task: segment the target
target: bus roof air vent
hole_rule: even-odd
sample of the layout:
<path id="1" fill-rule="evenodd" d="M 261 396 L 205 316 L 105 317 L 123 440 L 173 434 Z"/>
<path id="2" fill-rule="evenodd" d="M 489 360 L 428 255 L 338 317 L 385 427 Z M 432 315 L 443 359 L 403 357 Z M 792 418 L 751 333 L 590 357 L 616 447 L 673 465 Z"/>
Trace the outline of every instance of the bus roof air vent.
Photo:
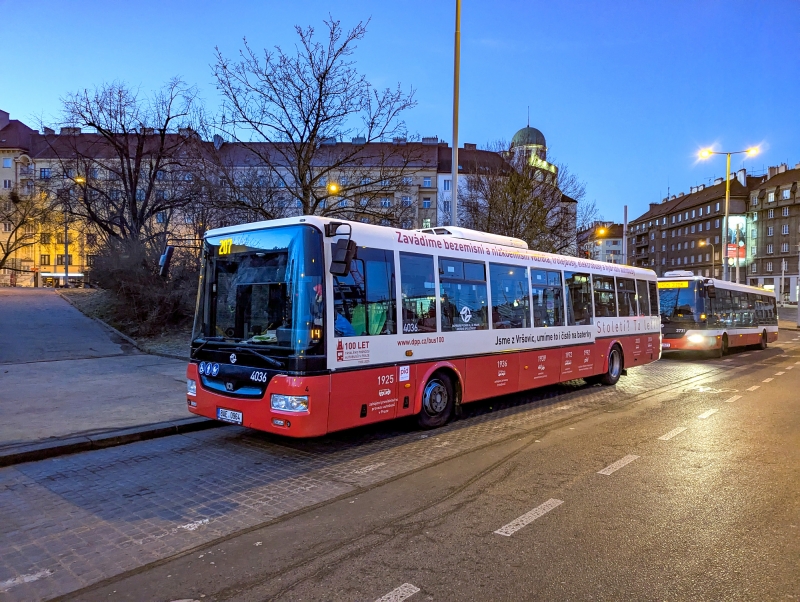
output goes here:
<path id="1" fill-rule="evenodd" d="M 665 272 L 664 277 L 668 278 L 673 277 L 693 277 L 694 273 L 690 271 L 686 270 L 677 270 Z"/>
<path id="2" fill-rule="evenodd" d="M 529 249 L 528 245 L 524 240 L 512 237 L 497 235 L 454 226 L 449 226 L 445 227 L 428 228 L 417 230 L 419 232 L 436 235 L 445 235 L 475 242 L 480 242 L 512 247 L 522 249 Z"/>

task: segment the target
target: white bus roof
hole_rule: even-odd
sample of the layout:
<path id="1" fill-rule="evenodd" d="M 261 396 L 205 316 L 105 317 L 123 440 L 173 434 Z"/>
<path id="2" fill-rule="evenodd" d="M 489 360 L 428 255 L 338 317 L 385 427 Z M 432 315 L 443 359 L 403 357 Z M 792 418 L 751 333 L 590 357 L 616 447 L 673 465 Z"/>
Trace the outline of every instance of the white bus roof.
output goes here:
<path id="1" fill-rule="evenodd" d="M 306 215 L 275 220 L 247 223 L 210 230 L 205 233 L 205 238 L 282 226 L 306 224 L 315 226 L 324 232 L 326 224 L 335 222 L 351 226 L 353 240 L 360 246 L 371 246 L 384 240 L 389 244 L 383 248 L 400 248 L 409 252 L 423 253 L 434 251 L 446 255 L 450 252 L 470 253 L 498 263 L 510 260 L 532 260 L 552 265 L 552 269 L 572 271 L 591 270 L 615 274 L 622 276 L 656 279 L 655 271 L 648 269 L 532 250 L 526 247 L 522 248 L 508 244 L 509 240 L 520 240 L 486 233 L 477 233 L 489 238 L 494 237 L 505 240 L 505 244 L 492 241 L 480 241 L 448 234 L 430 233 L 422 230 L 407 230 L 391 227 L 317 216 Z M 467 232 L 477 232 L 467 229 L 458 229 Z M 365 239 L 369 239 L 369 245 L 364 245 Z"/>
<path id="2" fill-rule="evenodd" d="M 528 244 L 524 240 L 512 237 L 504 236 L 453 226 L 444 226 L 440 227 L 421 229 L 416 231 L 428 234 L 441 235 L 449 235 L 457 238 L 479 242 L 484 242 L 524 249 L 529 249 Z"/>

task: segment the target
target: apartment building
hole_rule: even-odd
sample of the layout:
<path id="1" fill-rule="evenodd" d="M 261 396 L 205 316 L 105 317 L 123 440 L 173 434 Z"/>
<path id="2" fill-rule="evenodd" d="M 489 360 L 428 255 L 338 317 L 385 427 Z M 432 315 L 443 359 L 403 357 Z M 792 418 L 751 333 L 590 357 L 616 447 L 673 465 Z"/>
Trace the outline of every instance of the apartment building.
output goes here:
<path id="1" fill-rule="evenodd" d="M 595 221 L 590 227 L 578 232 L 578 246 L 582 256 L 594 260 L 617 264 L 623 264 L 623 251 L 624 225 L 606 221 Z"/>

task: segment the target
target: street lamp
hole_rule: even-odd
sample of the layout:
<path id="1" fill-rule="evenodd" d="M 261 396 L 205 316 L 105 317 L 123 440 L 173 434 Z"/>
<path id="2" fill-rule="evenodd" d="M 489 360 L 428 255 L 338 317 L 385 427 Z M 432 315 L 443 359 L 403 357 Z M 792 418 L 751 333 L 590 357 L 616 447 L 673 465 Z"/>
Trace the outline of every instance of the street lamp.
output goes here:
<path id="1" fill-rule="evenodd" d="M 711 273 L 713 279 L 715 276 L 715 244 L 702 240 L 698 241 L 698 246 L 702 247 L 703 246 L 712 246 L 712 269 Z"/>
<path id="2" fill-rule="evenodd" d="M 65 274 L 64 288 L 69 288 L 69 251 L 68 222 L 68 206 L 65 199 L 64 206 L 64 276 Z M 85 177 L 81 176 L 76 176 L 73 180 L 73 182 L 80 185 L 84 185 L 86 181 Z"/>
<path id="3" fill-rule="evenodd" d="M 730 191 L 730 163 L 732 154 L 745 154 L 748 156 L 755 156 L 759 151 L 759 147 L 752 147 L 743 151 L 725 152 L 715 151 L 709 148 L 699 151 L 699 158 L 703 159 L 707 159 L 714 155 L 726 155 L 727 159 L 726 166 L 726 186 L 725 209 L 722 231 L 724 243 L 721 259 L 723 264 L 723 281 L 728 281 L 728 265 L 726 261 L 728 246 L 728 225 L 729 213 Z M 736 282 L 739 283 L 739 250 L 737 245 L 736 254 Z"/>

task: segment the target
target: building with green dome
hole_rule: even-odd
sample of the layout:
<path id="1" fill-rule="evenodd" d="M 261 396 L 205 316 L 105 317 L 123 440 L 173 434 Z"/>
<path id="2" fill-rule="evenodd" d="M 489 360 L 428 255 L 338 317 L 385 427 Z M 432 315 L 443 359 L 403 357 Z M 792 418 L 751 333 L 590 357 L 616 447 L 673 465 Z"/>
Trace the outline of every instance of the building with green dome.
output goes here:
<path id="1" fill-rule="evenodd" d="M 541 131 L 528 125 L 516 132 L 512 138 L 510 152 L 516 155 L 523 154 L 531 166 L 550 172 L 556 176 L 558 172 L 557 167 L 547 161 L 547 153 L 546 140 Z"/>

